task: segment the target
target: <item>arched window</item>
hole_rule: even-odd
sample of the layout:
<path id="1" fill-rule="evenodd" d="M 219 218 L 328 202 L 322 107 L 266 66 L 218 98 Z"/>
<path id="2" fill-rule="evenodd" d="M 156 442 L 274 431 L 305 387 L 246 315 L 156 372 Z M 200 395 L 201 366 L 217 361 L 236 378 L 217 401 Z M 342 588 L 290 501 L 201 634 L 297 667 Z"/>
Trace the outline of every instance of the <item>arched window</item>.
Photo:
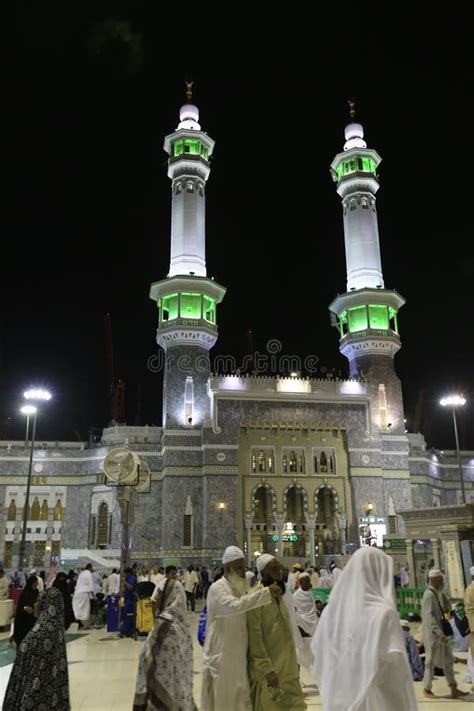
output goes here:
<path id="1" fill-rule="evenodd" d="M 39 521 L 40 519 L 40 515 L 41 511 L 39 502 L 38 497 L 34 497 L 34 500 L 31 506 L 31 512 L 30 510 L 29 520 L 34 521 Z"/>
<path id="2" fill-rule="evenodd" d="M 265 454 L 263 450 L 262 449 L 259 453 L 258 458 L 258 471 L 261 472 L 265 473 L 266 469 L 266 459 Z"/>
<path id="3" fill-rule="evenodd" d="M 58 499 L 55 506 L 54 511 L 54 521 L 58 521 L 62 520 L 62 505 L 61 500 Z"/>
<path id="4" fill-rule="evenodd" d="M 289 466 L 290 472 L 297 472 L 297 458 L 295 453 L 293 450 L 290 452 L 289 461 Z"/>
<path id="5" fill-rule="evenodd" d="M 298 471 L 299 473 L 303 473 L 304 471 L 304 467 L 303 458 L 301 454 L 299 454 L 297 458 L 298 464 Z"/>
<path id="6" fill-rule="evenodd" d="M 98 511 L 98 525 L 97 546 L 100 548 L 105 548 L 108 543 L 109 517 L 108 512 L 108 506 L 106 502 L 102 502 L 99 506 Z"/>
<path id="7" fill-rule="evenodd" d="M 48 519 L 48 504 L 46 499 L 44 499 L 41 507 L 40 516 L 40 520 L 45 521 L 49 520 Z"/>
<path id="8" fill-rule="evenodd" d="M 329 471 L 330 473 L 334 473 L 334 462 L 333 457 L 331 454 L 329 457 Z"/>
<path id="9" fill-rule="evenodd" d="M 267 458 L 268 470 L 269 473 L 273 473 L 273 457 L 270 453 Z"/>
<path id="10" fill-rule="evenodd" d="M 252 454 L 251 462 L 252 472 L 255 473 L 257 472 L 257 458 L 255 454 Z"/>
<path id="11" fill-rule="evenodd" d="M 283 472 L 286 473 L 288 472 L 288 459 L 285 453 L 282 460 Z"/>
<path id="12" fill-rule="evenodd" d="M 8 515 L 7 520 L 10 521 L 15 521 L 16 519 L 16 503 L 14 499 L 12 499 L 9 506 L 8 511 Z"/>
<path id="13" fill-rule="evenodd" d="M 320 459 L 320 473 L 326 473 L 328 472 L 328 468 L 327 457 L 325 453 L 326 452 L 321 452 Z"/>

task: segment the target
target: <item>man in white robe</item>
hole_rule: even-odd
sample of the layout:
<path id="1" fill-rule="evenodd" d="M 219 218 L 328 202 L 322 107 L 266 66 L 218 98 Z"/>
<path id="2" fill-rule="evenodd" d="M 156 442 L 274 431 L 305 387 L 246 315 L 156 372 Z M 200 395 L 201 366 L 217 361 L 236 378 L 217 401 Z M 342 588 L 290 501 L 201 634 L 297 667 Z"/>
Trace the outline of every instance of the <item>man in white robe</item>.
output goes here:
<path id="1" fill-rule="evenodd" d="M 331 576 L 331 588 L 335 587 L 336 583 L 342 574 L 342 570 L 341 569 L 337 567 L 337 562 L 333 561 L 330 566 Z"/>
<path id="2" fill-rule="evenodd" d="M 405 643 L 396 608 L 393 589 L 393 560 L 378 548 L 365 546 L 356 551 L 344 569 L 344 581 L 338 583 L 330 595 L 328 604 L 319 620 L 311 646 L 315 657 L 314 671 L 323 702 L 323 711 L 417 711 L 413 682 L 405 647 Z"/>
<path id="3" fill-rule="evenodd" d="M 444 586 L 444 576 L 440 570 L 433 568 L 429 572 L 429 585 L 425 591 L 422 600 L 422 635 L 425 648 L 425 674 L 423 680 L 423 693 L 426 698 L 437 698 L 432 691 L 432 684 L 435 666 L 443 669 L 447 683 L 451 687 L 451 698 L 459 698 L 469 693 L 458 690 L 453 668 L 454 658 L 448 643 L 448 638 L 443 631 L 443 623 L 444 615 L 440 599 L 440 595 Z"/>
<path id="4" fill-rule="evenodd" d="M 285 591 L 283 598 L 288 610 L 291 629 L 292 631 L 299 666 L 302 666 L 301 655 L 304 654 L 303 639 L 300 633 L 296 619 L 296 611 L 294 599 L 294 594 L 288 585 L 289 571 L 287 567 L 283 565 L 282 567 L 283 579 L 285 586 Z"/>
<path id="5" fill-rule="evenodd" d="M 202 669 L 201 711 L 252 711 L 247 665 L 248 636 L 246 612 L 270 603 L 281 596 L 280 586 L 274 585 L 247 593 L 244 552 L 235 546 L 226 548 L 223 556 L 224 576 L 210 586 L 207 598 L 207 617 Z"/>
<path id="6" fill-rule="evenodd" d="M 110 574 L 107 579 L 107 589 L 108 595 L 117 595 L 120 590 L 120 575 L 115 567 Z"/>
<path id="7" fill-rule="evenodd" d="M 301 665 L 308 669 L 312 667 L 314 659 L 311 647 L 312 638 L 316 630 L 318 619 L 316 607 L 311 588 L 311 581 L 309 573 L 302 573 L 299 579 L 300 587 L 294 592 L 293 597 L 296 614 L 296 622 L 299 629 L 298 631 L 302 640 L 298 656 L 298 660 Z"/>
<path id="8" fill-rule="evenodd" d="M 90 601 L 94 594 L 94 584 L 92 574 L 93 569 L 91 564 L 88 564 L 85 570 L 80 573 L 78 577 L 72 602 L 74 614 L 77 621 L 81 621 L 85 630 L 90 626 Z"/>

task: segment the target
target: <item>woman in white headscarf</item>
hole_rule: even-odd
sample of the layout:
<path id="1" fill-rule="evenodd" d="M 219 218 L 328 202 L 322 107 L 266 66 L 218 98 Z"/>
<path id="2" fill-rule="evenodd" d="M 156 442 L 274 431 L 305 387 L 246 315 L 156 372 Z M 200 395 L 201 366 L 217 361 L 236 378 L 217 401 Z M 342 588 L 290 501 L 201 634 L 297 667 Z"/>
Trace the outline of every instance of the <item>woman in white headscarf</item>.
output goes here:
<path id="1" fill-rule="evenodd" d="M 416 711 L 417 707 L 412 679 L 399 620 L 394 601 L 393 582 L 393 561 L 376 547 L 363 547 L 356 552 L 346 566 L 337 585 L 330 595 L 328 605 L 320 619 L 312 644 L 315 660 L 314 669 L 317 682 L 322 695 L 324 711 Z"/>
<path id="2" fill-rule="evenodd" d="M 318 588 L 321 589 L 330 589 L 332 585 L 332 581 L 331 576 L 330 576 L 325 568 L 321 568 L 319 572 L 319 579 Z"/>

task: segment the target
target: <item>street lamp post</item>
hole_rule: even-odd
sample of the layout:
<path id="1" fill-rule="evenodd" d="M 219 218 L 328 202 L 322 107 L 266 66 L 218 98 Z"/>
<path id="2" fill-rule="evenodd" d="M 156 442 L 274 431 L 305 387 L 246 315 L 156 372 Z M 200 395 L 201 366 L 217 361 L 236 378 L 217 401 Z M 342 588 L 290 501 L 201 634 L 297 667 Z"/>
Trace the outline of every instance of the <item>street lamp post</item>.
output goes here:
<path id="1" fill-rule="evenodd" d="M 463 406 L 466 402 L 465 398 L 460 395 L 453 395 L 442 398 L 439 403 L 443 406 L 450 406 L 452 409 L 455 438 L 457 456 L 461 483 L 462 503 L 466 503 L 464 480 L 459 441 L 456 414 L 456 407 Z"/>
<path id="2" fill-rule="evenodd" d="M 29 404 L 21 407 L 21 412 L 27 416 L 28 422 L 31 414 L 33 417 L 29 465 L 28 470 L 27 485 L 23 513 L 23 521 L 19 552 L 19 563 L 18 570 L 23 571 L 26 543 L 26 536 L 29 506 L 29 500 L 31 484 L 33 458 L 36 429 L 36 424 L 38 408 L 34 404 Z M 24 392 L 25 399 L 32 402 L 39 401 L 47 401 L 51 399 L 51 395 L 48 391 L 41 389 L 33 388 Z"/>
<path id="3" fill-rule="evenodd" d="M 32 467 L 34 447 L 36 428 L 36 424 L 37 408 L 32 405 L 26 405 L 21 409 L 22 413 L 27 415 L 28 419 L 31 414 L 33 416 L 32 433 L 27 483 L 24 505 L 22 531 L 19 552 L 19 571 L 23 571 L 24 561 L 25 556 L 26 536 L 27 525 L 29 505 L 29 499 L 31 483 Z"/>

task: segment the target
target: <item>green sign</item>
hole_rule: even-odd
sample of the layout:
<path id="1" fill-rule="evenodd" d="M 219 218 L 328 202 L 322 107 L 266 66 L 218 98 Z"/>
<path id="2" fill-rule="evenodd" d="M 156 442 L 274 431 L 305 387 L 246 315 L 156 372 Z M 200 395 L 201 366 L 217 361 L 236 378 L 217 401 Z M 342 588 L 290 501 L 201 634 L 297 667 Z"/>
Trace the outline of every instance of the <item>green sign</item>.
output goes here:
<path id="1" fill-rule="evenodd" d="M 399 551 L 406 551 L 406 539 L 385 539 L 383 542 L 383 546 L 386 550 Z"/>
<path id="2" fill-rule="evenodd" d="M 278 542 L 280 539 L 279 535 L 275 534 L 273 535 L 272 536 L 272 541 L 274 542 Z"/>
<path id="3" fill-rule="evenodd" d="M 296 534 L 287 534 L 289 535 L 284 535 L 282 536 L 282 540 L 288 542 L 297 542 L 298 540 L 298 535 Z"/>

